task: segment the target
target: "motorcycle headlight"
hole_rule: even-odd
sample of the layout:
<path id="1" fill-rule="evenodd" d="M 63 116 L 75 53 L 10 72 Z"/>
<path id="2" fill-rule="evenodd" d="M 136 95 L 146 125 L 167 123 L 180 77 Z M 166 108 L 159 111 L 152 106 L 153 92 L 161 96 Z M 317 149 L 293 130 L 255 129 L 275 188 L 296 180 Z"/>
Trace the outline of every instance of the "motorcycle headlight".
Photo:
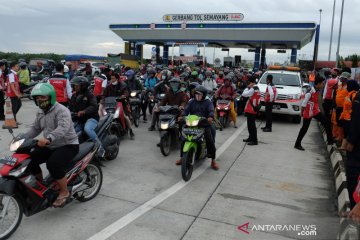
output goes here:
<path id="1" fill-rule="evenodd" d="M 25 140 L 26 139 L 22 139 L 17 141 L 12 141 L 10 145 L 10 151 L 14 152 L 22 145 Z"/>
<path id="2" fill-rule="evenodd" d="M 167 122 L 163 123 L 161 123 L 160 128 L 164 130 L 168 129 L 169 125 L 169 123 Z"/>
<path id="3" fill-rule="evenodd" d="M 229 108 L 227 107 L 223 108 L 227 111 Z"/>
<path id="4" fill-rule="evenodd" d="M 199 122 L 199 120 L 195 120 L 191 122 L 188 120 L 186 120 L 186 125 L 192 127 L 197 126 Z"/>
<path id="5" fill-rule="evenodd" d="M 120 113 L 120 109 L 118 108 L 117 108 L 114 114 L 114 118 L 118 118 Z"/>
<path id="6" fill-rule="evenodd" d="M 220 107 L 217 107 L 217 110 L 220 110 Z"/>
<path id="7" fill-rule="evenodd" d="M 131 92 L 130 96 L 132 97 L 136 97 L 136 92 Z"/>

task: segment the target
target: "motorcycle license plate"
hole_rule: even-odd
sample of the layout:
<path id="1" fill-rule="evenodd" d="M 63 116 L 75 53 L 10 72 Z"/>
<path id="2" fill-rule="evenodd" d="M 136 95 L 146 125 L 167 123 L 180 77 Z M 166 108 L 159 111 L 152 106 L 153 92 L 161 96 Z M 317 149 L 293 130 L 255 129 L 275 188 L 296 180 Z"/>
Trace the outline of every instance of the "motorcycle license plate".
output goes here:
<path id="1" fill-rule="evenodd" d="M 190 128 L 184 128 L 183 131 L 184 134 L 187 135 L 197 135 L 203 133 L 203 130 L 202 129 Z"/>
<path id="2" fill-rule="evenodd" d="M 11 165 L 9 166 L 14 166 L 16 164 L 17 160 L 18 159 L 11 156 L 6 156 L 1 158 L 0 159 L 0 163 L 2 164 Z"/>
<path id="3" fill-rule="evenodd" d="M 273 109 L 277 109 L 280 110 L 281 108 L 281 106 L 279 105 L 273 105 Z"/>

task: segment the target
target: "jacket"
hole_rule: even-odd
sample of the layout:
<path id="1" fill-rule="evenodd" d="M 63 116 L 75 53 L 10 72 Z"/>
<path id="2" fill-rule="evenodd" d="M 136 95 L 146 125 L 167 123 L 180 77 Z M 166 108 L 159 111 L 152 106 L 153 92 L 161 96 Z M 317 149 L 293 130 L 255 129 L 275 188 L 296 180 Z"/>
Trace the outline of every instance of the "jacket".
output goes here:
<path id="1" fill-rule="evenodd" d="M 173 93 L 173 91 L 169 90 L 171 91 L 167 91 L 164 98 L 162 100 L 160 104 L 160 106 L 170 105 L 175 106 L 181 106 L 185 107 L 187 100 L 186 93 L 182 91 L 178 91 L 177 93 Z"/>
<path id="2" fill-rule="evenodd" d="M 197 101 L 193 99 L 191 99 L 186 106 L 184 110 L 182 115 L 184 116 L 191 115 L 197 115 L 202 117 L 209 118 L 209 117 L 214 118 L 214 107 L 212 102 L 208 99 L 206 99 L 202 101 Z"/>
<path id="3" fill-rule="evenodd" d="M 217 98 L 224 99 L 229 99 L 233 100 L 236 96 L 236 92 L 234 87 L 232 85 L 228 86 L 222 85 L 218 90 L 215 95 Z"/>
<path id="4" fill-rule="evenodd" d="M 48 148 L 53 149 L 58 148 L 66 145 L 75 144 L 79 144 L 78 138 L 76 133 L 74 127 L 71 117 L 70 111 L 64 106 L 56 102 L 54 106 L 52 106 L 46 114 L 43 110 L 39 110 L 36 115 L 35 121 L 28 132 L 23 135 L 27 138 L 34 138 L 43 132 L 44 138 L 50 138 L 51 142 Z"/>
<path id="5" fill-rule="evenodd" d="M 85 123 L 88 119 L 92 118 L 98 121 L 99 121 L 98 109 L 96 97 L 88 91 L 83 92 L 85 93 L 75 93 L 72 97 L 70 101 L 69 107 L 70 111 L 76 113 L 80 111 L 85 111 L 85 115 L 81 117 L 80 116 L 79 122 L 81 123 Z"/>

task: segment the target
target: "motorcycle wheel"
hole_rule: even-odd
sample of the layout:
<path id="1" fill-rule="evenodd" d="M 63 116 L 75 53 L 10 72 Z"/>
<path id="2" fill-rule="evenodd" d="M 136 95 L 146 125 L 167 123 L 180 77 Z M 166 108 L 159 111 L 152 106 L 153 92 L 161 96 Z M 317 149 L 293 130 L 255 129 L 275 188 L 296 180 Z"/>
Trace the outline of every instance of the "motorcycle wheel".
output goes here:
<path id="1" fill-rule="evenodd" d="M 115 135 L 108 135 L 105 139 L 103 143 L 103 145 L 105 149 L 106 153 L 105 154 L 105 159 L 108 160 L 112 160 L 116 159 L 117 155 L 118 155 L 119 151 L 118 137 Z"/>
<path id="2" fill-rule="evenodd" d="M 139 110 L 135 110 L 132 114 L 133 122 L 136 128 L 137 127 L 139 126 L 139 119 L 137 111 Z"/>
<path id="3" fill-rule="evenodd" d="M 160 140 L 160 148 L 161 152 L 164 156 L 168 156 L 170 154 L 171 146 L 171 138 L 169 134 L 168 133 L 164 135 Z"/>
<path id="4" fill-rule="evenodd" d="M 115 135 L 117 138 L 117 145 L 120 145 L 121 137 L 122 137 L 121 132 L 121 131 L 120 127 L 117 127 L 117 124 L 113 124 L 110 126 L 110 130 L 109 130 L 111 135 Z"/>
<path id="5" fill-rule="evenodd" d="M 16 231 L 21 222 L 23 214 L 23 208 L 19 199 L 15 196 L 11 196 L 7 194 L 3 193 L 0 193 L 0 205 L 1 209 L 0 214 L 0 222 L 1 220 L 0 229 L 0 239 L 6 239 Z"/>
<path id="6" fill-rule="evenodd" d="M 182 160 L 182 167 L 181 165 L 182 177 L 184 181 L 189 181 L 192 175 L 193 169 L 193 164 L 191 163 L 195 162 L 195 153 L 193 148 L 191 148 L 188 152 L 184 153 Z"/>
<path id="7" fill-rule="evenodd" d="M 99 192 L 101 188 L 103 179 L 103 176 L 101 168 L 98 163 L 94 162 L 90 162 L 88 165 L 80 175 L 80 177 L 85 178 L 87 179 L 81 188 L 80 186 L 80 190 L 77 190 L 74 196 L 75 199 L 81 202 L 85 202 L 90 200 L 94 198 Z"/>
<path id="8" fill-rule="evenodd" d="M 224 116 L 220 116 L 219 119 L 220 125 L 221 123 L 222 128 L 226 128 L 226 120 Z"/>

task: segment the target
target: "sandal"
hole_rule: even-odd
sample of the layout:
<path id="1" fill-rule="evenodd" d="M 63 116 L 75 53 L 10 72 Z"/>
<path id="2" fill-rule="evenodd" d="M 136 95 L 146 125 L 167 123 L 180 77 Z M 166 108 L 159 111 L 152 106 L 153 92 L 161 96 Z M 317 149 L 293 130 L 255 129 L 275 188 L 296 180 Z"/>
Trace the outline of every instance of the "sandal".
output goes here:
<path id="1" fill-rule="evenodd" d="M 70 202 L 70 196 L 71 198 L 70 192 L 68 196 L 65 196 L 59 197 L 54 201 L 53 206 L 55 208 L 61 208 L 65 206 L 66 204 Z"/>

